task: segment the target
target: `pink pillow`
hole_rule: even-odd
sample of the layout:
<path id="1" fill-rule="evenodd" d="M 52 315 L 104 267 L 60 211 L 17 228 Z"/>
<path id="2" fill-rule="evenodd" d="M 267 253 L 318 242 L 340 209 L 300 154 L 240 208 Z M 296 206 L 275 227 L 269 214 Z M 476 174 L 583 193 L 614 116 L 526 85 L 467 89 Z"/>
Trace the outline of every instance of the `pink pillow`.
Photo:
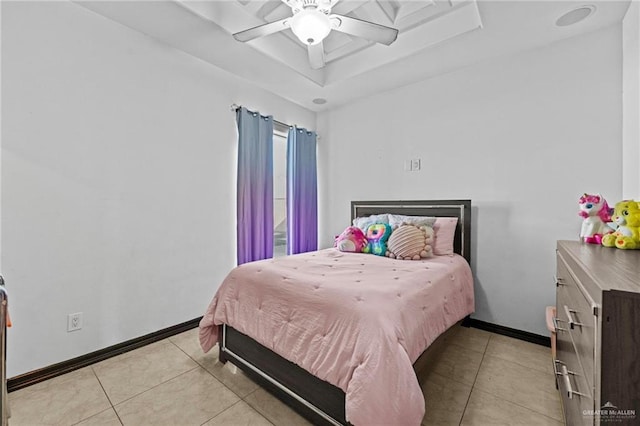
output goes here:
<path id="1" fill-rule="evenodd" d="M 458 220 L 458 217 L 438 217 L 433 226 L 435 233 L 435 238 L 433 248 L 433 253 L 436 255 L 450 255 L 454 253 L 453 249 L 455 232 Z"/>

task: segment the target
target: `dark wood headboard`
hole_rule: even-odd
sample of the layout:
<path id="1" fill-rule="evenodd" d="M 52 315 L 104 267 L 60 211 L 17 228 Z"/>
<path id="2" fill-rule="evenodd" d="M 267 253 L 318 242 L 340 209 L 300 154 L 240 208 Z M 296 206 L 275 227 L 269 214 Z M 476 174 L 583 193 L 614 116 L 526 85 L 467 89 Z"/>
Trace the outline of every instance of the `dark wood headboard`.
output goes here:
<path id="1" fill-rule="evenodd" d="M 417 216 L 458 217 L 458 223 L 456 229 L 454 243 L 454 251 L 463 256 L 470 264 L 471 244 L 471 200 L 408 200 L 388 201 L 351 201 L 351 219 L 377 214 L 387 213 Z"/>

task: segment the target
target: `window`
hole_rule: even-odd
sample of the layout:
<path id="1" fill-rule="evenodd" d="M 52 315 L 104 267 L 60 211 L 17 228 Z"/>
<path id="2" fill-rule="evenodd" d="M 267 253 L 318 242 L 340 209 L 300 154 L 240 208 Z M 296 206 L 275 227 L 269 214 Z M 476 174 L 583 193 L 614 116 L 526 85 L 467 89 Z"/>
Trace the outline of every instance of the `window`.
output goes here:
<path id="1" fill-rule="evenodd" d="M 317 249 L 317 196 L 316 133 L 303 128 L 293 127 L 274 121 L 270 116 L 263 116 L 242 107 L 236 111 L 238 129 L 237 229 L 237 243 L 238 265 L 275 256 L 301 253 Z"/>
<path id="2" fill-rule="evenodd" d="M 273 151 L 273 193 L 274 199 L 273 203 L 274 213 L 274 250 L 273 257 L 285 256 L 287 251 L 287 237 L 286 202 L 287 182 L 286 178 L 287 152 L 287 133 L 288 129 L 284 126 L 274 126 Z"/>

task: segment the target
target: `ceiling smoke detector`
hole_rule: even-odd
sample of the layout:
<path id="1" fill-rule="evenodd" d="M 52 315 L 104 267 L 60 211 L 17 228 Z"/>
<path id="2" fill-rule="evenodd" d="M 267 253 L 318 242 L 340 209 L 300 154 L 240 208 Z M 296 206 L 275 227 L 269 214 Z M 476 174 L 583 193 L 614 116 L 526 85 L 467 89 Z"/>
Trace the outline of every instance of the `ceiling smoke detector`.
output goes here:
<path id="1" fill-rule="evenodd" d="M 595 6 L 591 5 L 585 5 L 572 10 L 564 14 L 557 19 L 556 24 L 558 26 L 563 27 L 572 25 L 582 21 L 591 15 L 592 15 L 595 10 Z"/>

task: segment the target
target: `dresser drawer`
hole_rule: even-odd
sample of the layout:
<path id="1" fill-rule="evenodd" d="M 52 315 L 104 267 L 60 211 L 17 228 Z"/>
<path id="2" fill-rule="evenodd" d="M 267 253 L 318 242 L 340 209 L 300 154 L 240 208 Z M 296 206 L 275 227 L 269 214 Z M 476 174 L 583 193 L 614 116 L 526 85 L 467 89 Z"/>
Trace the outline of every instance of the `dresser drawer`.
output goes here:
<path id="1" fill-rule="evenodd" d="M 557 356 L 554 365 L 558 387 L 560 392 L 564 409 L 567 426 L 582 425 L 592 425 L 594 420 L 593 417 L 584 413 L 591 413 L 594 408 L 594 402 L 592 390 L 585 377 L 584 372 L 579 362 L 572 342 L 567 332 L 559 331 L 557 335 Z"/>
<path id="2" fill-rule="evenodd" d="M 557 295 L 557 317 L 566 329 L 573 342 L 577 356 L 586 376 L 590 386 L 594 387 L 595 370 L 597 318 L 594 314 L 595 303 L 583 291 L 581 287 L 570 273 L 560 254 L 557 260 L 557 276 L 558 280 Z"/>

